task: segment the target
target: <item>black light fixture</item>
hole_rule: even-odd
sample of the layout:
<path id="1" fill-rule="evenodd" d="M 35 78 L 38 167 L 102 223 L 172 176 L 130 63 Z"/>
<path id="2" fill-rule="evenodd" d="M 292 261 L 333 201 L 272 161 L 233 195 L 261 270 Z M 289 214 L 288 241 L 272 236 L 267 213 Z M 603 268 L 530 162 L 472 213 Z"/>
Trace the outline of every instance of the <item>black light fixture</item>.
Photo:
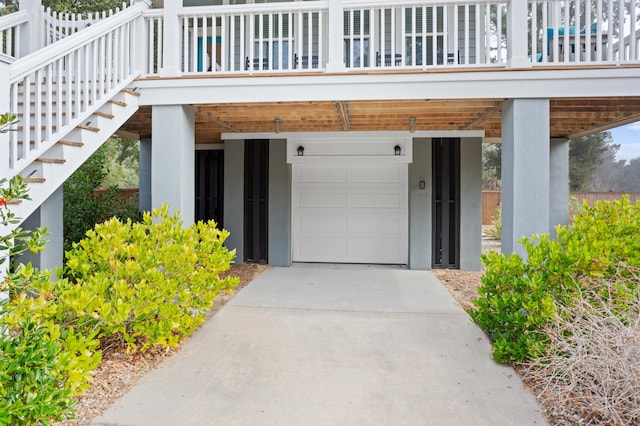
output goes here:
<path id="1" fill-rule="evenodd" d="M 303 146 L 299 146 L 297 149 L 297 155 L 299 156 L 303 156 L 304 154 L 304 148 Z"/>
<path id="2" fill-rule="evenodd" d="M 394 152 L 396 156 L 402 155 L 401 154 L 401 147 L 398 145 L 397 144 L 394 148 Z"/>

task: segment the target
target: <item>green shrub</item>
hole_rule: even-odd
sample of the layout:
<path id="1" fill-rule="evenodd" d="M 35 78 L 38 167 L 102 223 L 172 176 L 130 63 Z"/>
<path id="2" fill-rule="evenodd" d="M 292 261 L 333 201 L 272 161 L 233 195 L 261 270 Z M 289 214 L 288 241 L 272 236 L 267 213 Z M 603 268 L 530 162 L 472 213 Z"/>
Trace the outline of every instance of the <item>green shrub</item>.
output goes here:
<path id="1" fill-rule="evenodd" d="M 88 330 L 99 329 L 102 345 L 126 343 L 129 349 L 145 350 L 156 345 L 175 347 L 183 337 L 188 336 L 205 318 L 216 295 L 223 291 L 231 291 L 238 279 L 221 279 L 219 274 L 229 268 L 235 253 L 227 250 L 222 244 L 228 235 L 227 231 L 217 229 L 213 222 L 195 224 L 184 229 L 178 214 L 170 216 L 165 206 L 144 215 L 141 223 L 122 222 L 115 218 L 97 226 L 87 233 L 87 237 L 78 243 L 67 254 L 65 275 L 70 279 L 59 284 L 56 291 L 65 311 L 59 315 L 75 315 L 78 328 Z"/>
<path id="2" fill-rule="evenodd" d="M 501 239 L 502 229 L 502 223 L 501 204 L 498 204 L 495 216 L 491 222 L 492 228 L 485 231 L 485 235 L 494 239 Z"/>
<path id="3" fill-rule="evenodd" d="M 109 187 L 105 192 L 95 193 L 96 189 L 100 187 L 107 174 L 105 166 L 107 148 L 103 146 L 84 163 L 64 184 L 64 251 L 72 250 L 73 243 L 80 241 L 85 235 L 87 231 L 93 228 L 96 224 L 104 222 L 112 217 L 116 217 L 124 221 L 131 219 L 135 221 L 140 219 L 140 214 L 138 210 L 138 206 L 121 197 L 119 188 L 115 186 Z"/>
<path id="4" fill-rule="evenodd" d="M 481 256 L 486 268 L 479 291 L 480 297 L 474 301 L 475 309 L 470 310 L 470 315 L 489 335 L 493 343 L 495 360 L 502 362 L 520 361 L 538 356 L 546 351 L 549 339 L 542 329 L 557 315 L 558 306 L 570 304 L 576 292 L 584 290 L 582 277 L 605 278 L 616 273 L 620 264 L 640 266 L 640 212 L 640 203 L 632 205 L 627 197 L 613 203 L 599 203 L 576 216 L 572 227 L 557 227 L 557 240 L 552 240 L 546 234 L 520 240 L 528 254 L 526 263 L 516 254 L 506 255 L 491 253 Z M 624 309 L 630 289 L 618 284 L 616 292 L 602 297 L 614 297 L 620 309 Z"/>
<path id="5" fill-rule="evenodd" d="M 29 265 L 20 265 L 17 271 L 6 279 L 10 286 L 10 300 L 2 305 L 2 315 L 0 321 L 0 363 L 3 367 L 0 371 L 0 424 L 38 424 L 70 418 L 74 404 L 73 396 L 81 394 L 90 384 L 93 372 L 101 359 L 101 353 L 96 350 L 99 343 L 94 333 L 85 334 L 56 319 L 57 306 L 55 295 L 50 291 L 41 292 L 37 290 L 51 288 L 49 273 L 40 271 Z"/>

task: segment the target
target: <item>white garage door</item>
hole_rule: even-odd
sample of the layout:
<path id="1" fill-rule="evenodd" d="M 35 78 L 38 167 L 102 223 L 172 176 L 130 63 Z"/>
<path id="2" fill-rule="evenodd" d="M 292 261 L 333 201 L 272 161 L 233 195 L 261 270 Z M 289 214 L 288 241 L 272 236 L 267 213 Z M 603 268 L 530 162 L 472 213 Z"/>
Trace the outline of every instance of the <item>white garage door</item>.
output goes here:
<path id="1" fill-rule="evenodd" d="M 408 251 L 407 194 L 407 164 L 335 165 L 304 164 L 293 166 L 293 179 L 292 198 L 293 202 L 292 221 L 293 256 L 295 261 L 343 263 L 369 263 L 406 264 Z"/>

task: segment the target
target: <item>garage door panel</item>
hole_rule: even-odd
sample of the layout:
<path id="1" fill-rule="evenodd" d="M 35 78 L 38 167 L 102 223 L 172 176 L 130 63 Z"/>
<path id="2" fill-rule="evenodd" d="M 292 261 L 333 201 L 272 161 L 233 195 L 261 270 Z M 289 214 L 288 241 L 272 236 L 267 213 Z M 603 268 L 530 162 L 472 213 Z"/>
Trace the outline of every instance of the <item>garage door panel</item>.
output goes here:
<path id="1" fill-rule="evenodd" d="M 328 167 L 309 166 L 311 167 L 297 168 L 297 181 L 302 184 L 311 184 L 316 185 L 326 183 L 346 183 L 348 180 L 348 169 L 345 167 L 334 167 L 326 168 Z"/>
<path id="2" fill-rule="evenodd" d="M 352 192 L 350 199 L 350 206 L 354 208 L 361 209 L 402 209 L 403 205 L 403 196 L 396 192 Z"/>
<path id="3" fill-rule="evenodd" d="M 303 234 L 338 234 L 342 235 L 348 232 L 348 221 L 347 217 L 343 215 L 338 217 L 332 215 L 328 216 L 308 215 L 310 216 L 301 216 L 298 220 L 298 231 Z"/>
<path id="4" fill-rule="evenodd" d="M 379 236 L 386 235 L 397 235 L 402 233 L 403 229 L 406 225 L 406 222 L 396 217 L 357 217 L 352 218 L 352 232 L 355 234 L 378 234 Z"/>
<path id="5" fill-rule="evenodd" d="M 367 168 L 361 167 L 351 169 L 351 182 L 356 184 L 365 183 L 376 183 L 388 185 L 391 184 L 401 184 L 405 181 L 404 175 L 399 168 L 379 167 L 369 167 Z"/>
<path id="6" fill-rule="evenodd" d="M 301 194 L 300 193 L 298 205 L 301 209 L 320 209 L 343 208 L 347 207 L 348 194 L 345 192 L 306 192 Z"/>

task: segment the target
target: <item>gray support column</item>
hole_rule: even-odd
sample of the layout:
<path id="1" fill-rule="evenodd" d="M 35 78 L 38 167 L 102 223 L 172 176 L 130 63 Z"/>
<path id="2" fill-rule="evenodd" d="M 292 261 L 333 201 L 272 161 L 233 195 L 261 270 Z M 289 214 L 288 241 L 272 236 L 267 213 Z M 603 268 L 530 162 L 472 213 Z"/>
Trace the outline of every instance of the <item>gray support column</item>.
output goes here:
<path id="1" fill-rule="evenodd" d="M 194 222 L 195 198 L 195 150 L 194 113 L 192 108 L 187 105 L 164 105 L 152 107 L 152 144 L 151 161 L 152 165 L 151 172 L 152 179 L 151 186 L 151 203 L 153 208 L 160 207 L 163 202 L 170 206 L 170 211 L 180 211 L 182 220 L 185 226 L 189 226 Z"/>
<path id="2" fill-rule="evenodd" d="M 481 138 L 461 138 L 460 167 L 461 171 L 460 184 L 460 270 L 480 270 L 481 266 L 480 258 L 481 248 L 482 226 L 482 142 Z"/>
<path id="3" fill-rule="evenodd" d="M 151 164 L 152 160 L 151 156 L 152 150 L 151 139 L 141 139 L 140 142 L 139 165 L 139 209 L 141 212 L 150 211 L 152 207 L 151 186 L 152 179 L 151 172 Z"/>
<path id="4" fill-rule="evenodd" d="M 230 250 L 236 249 L 236 254 L 235 263 L 244 263 L 244 149 L 244 141 L 226 141 L 224 145 L 224 209 L 223 213 L 224 221 L 224 228 L 230 232 L 230 235 L 226 242 L 226 247 Z"/>
<path id="5" fill-rule="evenodd" d="M 291 166 L 287 163 L 286 154 L 286 140 L 269 140 L 269 179 L 268 202 L 268 249 L 269 265 L 276 266 L 289 266 L 292 260 L 291 245 L 291 196 L 292 180 Z"/>
<path id="6" fill-rule="evenodd" d="M 550 190 L 549 207 L 550 211 L 549 224 L 549 232 L 551 236 L 555 237 L 556 233 L 554 228 L 558 225 L 567 225 L 569 221 L 569 140 L 557 138 L 558 139 L 551 139 L 550 150 Z"/>
<path id="7" fill-rule="evenodd" d="M 548 232 L 549 226 L 549 171 L 550 167 L 549 130 L 549 99 L 512 99 L 504 102 L 502 116 L 502 252 L 507 253 L 517 253 L 525 257 L 525 249 L 518 241 L 521 237 Z"/>
<path id="8" fill-rule="evenodd" d="M 409 241 L 409 268 L 417 270 L 431 269 L 432 263 L 432 146 L 431 139 L 421 139 L 415 138 L 413 142 L 413 161 L 409 166 Z"/>
<path id="9" fill-rule="evenodd" d="M 36 267 L 40 269 L 47 269 L 52 271 L 57 268 L 63 265 L 64 257 L 63 212 L 63 187 L 61 186 L 25 220 L 21 226 L 25 230 L 34 230 L 37 228 L 47 228 L 49 233 L 47 237 L 47 242 L 44 250 L 35 254 L 28 251 L 19 257 L 19 262 L 24 263 L 30 262 Z M 51 276 L 55 277 L 55 273 Z"/>

